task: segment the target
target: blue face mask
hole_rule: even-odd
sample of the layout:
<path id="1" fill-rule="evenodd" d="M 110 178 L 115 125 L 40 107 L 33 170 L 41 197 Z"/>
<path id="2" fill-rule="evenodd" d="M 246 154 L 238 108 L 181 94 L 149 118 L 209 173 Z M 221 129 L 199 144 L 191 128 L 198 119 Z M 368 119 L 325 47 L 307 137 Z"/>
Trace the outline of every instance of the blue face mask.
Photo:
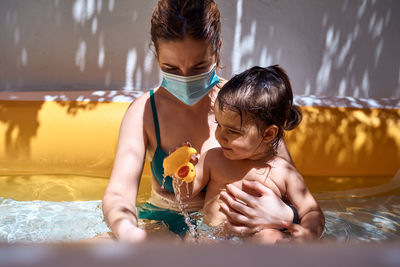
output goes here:
<path id="1" fill-rule="evenodd" d="M 163 76 L 163 80 L 161 86 L 167 90 L 182 102 L 188 105 L 194 105 L 206 95 L 214 86 L 220 82 L 216 74 L 216 64 L 214 64 L 213 68 L 208 72 L 192 76 L 184 76 L 176 75 L 168 73 L 161 71 Z"/>

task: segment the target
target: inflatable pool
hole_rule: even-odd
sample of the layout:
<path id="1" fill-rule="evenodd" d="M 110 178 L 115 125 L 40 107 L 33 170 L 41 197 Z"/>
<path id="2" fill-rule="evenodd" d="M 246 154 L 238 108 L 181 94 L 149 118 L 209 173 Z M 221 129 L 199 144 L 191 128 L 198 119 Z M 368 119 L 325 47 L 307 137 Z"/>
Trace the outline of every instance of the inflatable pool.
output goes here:
<path id="1" fill-rule="evenodd" d="M 76 240 L 89 237 L 108 229 L 103 221 L 100 205 L 110 175 L 117 143 L 119 127 L 127 106 L 142 92 L 104 91 L 72 91 L 68 92 L 0 92 L 0 242 Z M 323 238 L 340 242 L 364 242 L 390 240 L 400 240 L 400 171 L 400 102 L 396 100 L 378 100 L 331 97 L 304 97 L 296 97 L 296 103 L 301 105 L 304 117 L 300 126 L 285 137 L 296 166 L 303 175 L 311 191 L 319 202 L 328 221 Z M 146 161 L 138 201 L 143 203 L 150 194 L 150 171 Z"/>

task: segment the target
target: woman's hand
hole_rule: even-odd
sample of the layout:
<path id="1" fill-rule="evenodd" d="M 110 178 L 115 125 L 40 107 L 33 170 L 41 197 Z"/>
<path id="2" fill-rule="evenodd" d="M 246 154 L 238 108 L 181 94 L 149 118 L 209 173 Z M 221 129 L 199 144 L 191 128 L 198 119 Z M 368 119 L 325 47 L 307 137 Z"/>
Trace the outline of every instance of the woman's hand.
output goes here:
<path id="1" fill-rule="evenodd" d="M 304 227 L 299 224 L 294 224 L 290 222 L 286 221 L 282 221 L 282 225 L 283 227 L 288 229 L 291 234 L 292 239 L 291 241 L 302 243 L 315 239 L 314 235 L 312 234 L 310 230 Z"/>
<path id="2" fill-rule="evenodd" d="M 118 238 L 121 242 L 136 243 L 144 241 L 147 237 L 147 236 L 146 232 L 142 229 L 134 225 L 133 223 L 126 219 L 125 219 L 120 222 L 118 229 Z"/>
<path id="3" fill-rule="evenodd" d="M 228 220 L 225 225 L 229 230 L 242 235 L 251 235 L 265 228 L 271 228 L 280 229 L 282 221 L 293 221 L 293 213 L 290 207 L 285 204 L 273 191 L 265 186 L 261 183 L 256 181 L 243 181 L 242 191 L 233 185 L 227 185 L 227 192 L 221 192 L 221 198 L 225 201 L 221 205 L 221 211 L 227 216 Z"/>

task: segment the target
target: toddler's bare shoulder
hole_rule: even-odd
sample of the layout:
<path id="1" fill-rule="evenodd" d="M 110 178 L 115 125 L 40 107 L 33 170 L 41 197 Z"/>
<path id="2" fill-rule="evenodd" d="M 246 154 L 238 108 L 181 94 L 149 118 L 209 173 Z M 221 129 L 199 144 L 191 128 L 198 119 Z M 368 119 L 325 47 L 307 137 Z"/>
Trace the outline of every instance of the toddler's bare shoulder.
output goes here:
<path id="1" fill-rule="evenodd" d="M 217 147 L 216 148 L 212 148 L 206 151 L 206 152 L 204 155 L 205 158 L 204 159 L 206 163 L 210 166 L 217 166 L 221 164 L 223 164 L 223 162 L 227 160 L 224 156 L 221 148 Z"/>
<path id="2" fill-rule="evenodd" d="M 280 176 L 281 177 L 287 180 L 303 180 L 302 176 L 295 167 L 295 166 L 285 159 L 280 157 L 276 157 L 273 162 L 273 166 L 274 172 Z"/>

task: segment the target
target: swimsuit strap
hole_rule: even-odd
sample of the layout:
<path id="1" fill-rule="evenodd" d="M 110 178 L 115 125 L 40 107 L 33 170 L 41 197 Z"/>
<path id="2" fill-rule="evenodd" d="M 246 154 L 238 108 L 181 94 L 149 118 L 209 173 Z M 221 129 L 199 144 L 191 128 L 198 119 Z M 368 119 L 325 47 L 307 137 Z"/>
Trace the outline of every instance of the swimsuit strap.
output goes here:
<path id="1" fill-rule="evenodd" d="M 158 119 L 156 107 L 154 97 L 154 89 L 150 90 L 150 99 L 152 111 L 155 128 L 157 141 L 157 146 L 160 147 L 161 145 L 160 136 L 160 132 Z"/>

